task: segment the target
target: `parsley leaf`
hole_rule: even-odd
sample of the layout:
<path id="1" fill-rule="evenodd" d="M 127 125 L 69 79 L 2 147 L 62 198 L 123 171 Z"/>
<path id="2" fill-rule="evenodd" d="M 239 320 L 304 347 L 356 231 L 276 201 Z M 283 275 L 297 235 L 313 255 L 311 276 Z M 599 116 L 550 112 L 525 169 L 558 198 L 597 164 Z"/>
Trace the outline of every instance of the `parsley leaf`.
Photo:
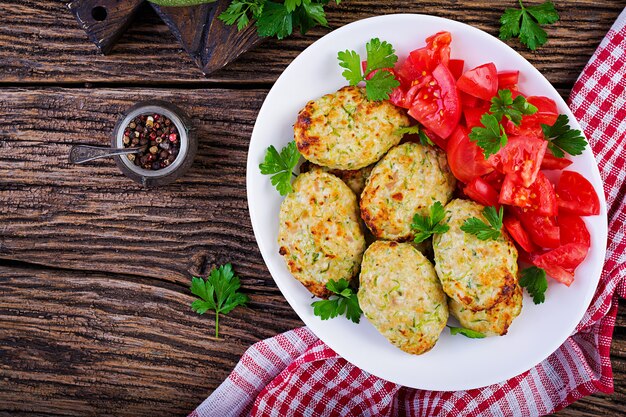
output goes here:
<path id="1" fill-rule="evenodd" d="M 432 236 L 435 233 L 446 233 L 449 229 L 449 225 L 445 223 L 440 223 L 444 220 L 446 212 L 440 201 L 437 201 L 430 207 L 428 216 L 420 216 L 419 214 L 415 214 L 410 228 L 416 233 L 414 240 L 415 243 L 420 243 Z"/>
<path id="2" fill-rule="evenodd" d="M 262 12 L 265 0 L 233 0 L 227 9 L 217 17 L 227 25 L 232 25 L 236 24 L 239 31 L 243 30 L 250 23 L 250 19 L 258 19 Z"/>
<path id="3" fill-rule="evenodd" d="M 569 125 L 569 120 L 567 115 L 561 114 L 552 126 L 543 124 L 541 125 L 544 135 L 550 141 L 548 146 L 554 156 L 561 158 L 564 157 L 564 151 L 572 155 L 581 155 L 587 145 L 586 141 L 582 135 L 581 131 L 571 129 Z"/>
<path id="4" fill-rule="evenodd" d="M 299 161 L 301 155 L 294 141 L 292 141 L 278 153 L 277 149 L 272 145 L 267 149 L 264 162 L 259 165 L 261 173 L 265 175 L 271 175 L 271 182 L 283 197 L 293 191 L 291 183 L 291 178 L 293 174 L 293 170 Z"/>
<path id="5" fill-rule="evenodd" d="M 360 55 L 354 51 L 347 50 L 338 52 L 339 65 L 346 69 L 341 73 L 351 86 L 355 86 L 364 81 L 366 90 L 367 99 L 373 101 L 379 101 L 388 99 L 391 92 L 401 84 L 390 72 L 385 70 L 394 66 L 398 59 L 392 45 L 385 41 L 381 41 L 377 38 L 373 38 L 366 44 L 367 58 L 367 67 L 364 75 L 362 71 Z M 366 76 L 378 69 L 370 79 L 366 80 Z"/>
<path id="6" fill-rule="evenodd" d="M 398 128 L 394 133 L 397 135 L 403 136 L 406 134 L 419 134 L 421 130 L 420 129 L 418 125 L 414 125 L 412 126 L 406 126 Z"/>
<path id="7" fill-rule="evenodd" d="M 476 142 L 479 147 L 483 149 L 484 156 L 487 158 L 491 155 L 496 153 L 507 144 L 508 138 L 502 125 L 501 125 L 495 115 L 484 113 L 480 120 L 484 127 L 477 126 L 473 128 L 469 135 L 470 140 Z"/>
<path id="8" fill-rule="evenodd" d="M 532 297 L 535 304 L 539 304 L 545 302 L 545 292 L 548 288 L 548 284 L 545 270 L 534 266 L 521 270 L 521 277 L 519 281 L 520 286 L 525 288 Z"/>
<path id="9" fill-rule="evenodd" d="M 294 29 L 299 27 L 302 34 L 317 25 L 328 26 L 324 6 L 328 4 L 330 0 L 286 0 L 282 3 L 268 0 L 232 0 L 228 8 L 219 15 L 219 19 L 228 25 L 237 24 L 238 30 L 243 30 L 254 18 L 259 36 L 267 37 L 274 36 L 281 39 L 292 34 Z M 197 3 L 208 3 L 216 0 L 155 0 L 159 2 L 166 1 L 170 2 L 187 1 L 193 1 Z M 338 5 L 340 0 L 335 0 Z"/>
<path id="10" fill-rule="evenodd" d="M 491 206 L 486 206 L 482 213 L 489 223 L 489 226 L 483 221 L 475 217 L 470 218 L 466 220 L 460 229 L 466 233 L 476 235 L 479 240 L 488 240 L 490 239 L 495 240 L 501 236 L 501 232 L 504 212 L 501 206 L 498 213 L 495 208 Z"/>
<path id="11" fill-rule="evenodd" d="M 450 329 L 450 331 L 451 335 L 455 335 L 460 334 L 473 339 L 481 338 L 485 338 L 487 336 L 486 335 L 480 332 L 465 328 L 461 327 L 446 326 Z"/>
<path id="12" fill-rule="evenodd" d="M 419 135 L 420 143 L 425 146 L 428 145 L 433 146 L 435 145 L 433 141 L 429 138 L 423 130 L 420 130 L 418 134 Z"/>
<path id="13" fill-rule="evenodd" d="M 525 7 L 521 0 L 519 0 L 520 9 L 510 8 L 505 10 L 504 14 L 500 17 L 501 26 L 499 35 L 502 40 L 506 40 L 515 37 L 519 37 L 520 42 L 533 51 L 547 42 L 547 33 L 542 29 L 541 25 L 551 24 L 559 21 L 559 16 L 552 2 L 548 1 L 542 4 Z"/>
<path id="14" fill-rule="evenodd" d="M 227 314 L 237 306 L 243 306 L 249 301 L 249 297 L 242 293 L 238 292 L 240 285 L 240 279 L 234 273 L 232 269 L 232 265 L 229 263 L 218 268 L 213 268 L 206 280 L 198 277 L 192 277 L 191 288 L 191 292 L 198 297 L 191 305 L 192 310 L 199 314 L 203 314 L 209 310 L 215 311 L 215 338 L 219 337 L 218 333 L 219 323 L 219 313 Z"/>
<path id="15" fill-rule="evenodd" d="M 326 288 L 335 294 L 335 298 L 313 302 L 311 305 L 314 309 L 314 315 L 319 316 L 322 320 L 326 320 L 345 314 L 347 318 L 355 323 L 359 323 L 362 313 L 356 293 L 349 286 L 349 282 L 343 278 L 338 281 L 331 280 L 326 284 Z"/>
<path id="16" fill-rule="evenodd" d="M 490 111 L 497 120 L 501 120 L 505 116 L 515 124 L 519 126 L 523 115 L 530 115 L 536 113 L 538 108 L 528 102 L 524 96 L 519 95 L 513 100 L 511 91 L 508 89 L 498 90 L 498 95 L 493 97 L 491 100 L 491 104 Z"/>

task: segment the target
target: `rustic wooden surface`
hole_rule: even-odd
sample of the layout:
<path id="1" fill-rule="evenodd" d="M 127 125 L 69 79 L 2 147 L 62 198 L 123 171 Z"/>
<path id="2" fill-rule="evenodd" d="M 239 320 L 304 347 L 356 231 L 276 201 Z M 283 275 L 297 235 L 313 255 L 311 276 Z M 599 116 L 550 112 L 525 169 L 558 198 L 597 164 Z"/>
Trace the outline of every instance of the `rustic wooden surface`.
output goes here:
<path id="1" fill-rule="evenodd" d="M 0 416 L 78 416 L 95 415 L 128 416 L 183 415 L 191 410 L 226 377 L 246 348 L 255 342 L 301 324 L 270 278 L 256 245 L 248 215 L 245 192 L 245 163 L 250 134 L 261 103 L 277 76 L 300 51 L 329 30 L 321 29 L 281 41 L 269 40 L 206 80 L 149 7 L 141 7 L 136 24 L 121 38 L 109 56 L 99 55 L 62 1 L 0 0 Z M 190 113 L 198 125 L 199 147 L 196 163 L 182 180 L 158 191 L 145 191 L 121 175 L 111 160 L 75 167 L 66 162 L 71 143 L 106 144 L 119 112 L 139 100 L 155 97 L 176 102 Z M 536 54 L 518 48 L 566 97 L 580 71 L 625 4 L 616 0 L 556 1 L 563 20 L 549 30 L 550 42 Z M 425 2 L 348 0 L 328 10 L 331 27 L 382 13 L 405 12 L 429 13 L 470 23 L 495 35 L 499 13 L 515 1 L 431 1 Z M 213 317 L 191 313 L 188 286 L 191 274 L 205 274 L 212 266 L 232 261 L 251 300 L 249 308 L 235 310 L 220 322 L 222 339 L 212 339 Z M 586 397 L 557 414 L 565 416 L 626 414 L 626 310 L 622 301 L 612 349 L 615 394 Z"/>

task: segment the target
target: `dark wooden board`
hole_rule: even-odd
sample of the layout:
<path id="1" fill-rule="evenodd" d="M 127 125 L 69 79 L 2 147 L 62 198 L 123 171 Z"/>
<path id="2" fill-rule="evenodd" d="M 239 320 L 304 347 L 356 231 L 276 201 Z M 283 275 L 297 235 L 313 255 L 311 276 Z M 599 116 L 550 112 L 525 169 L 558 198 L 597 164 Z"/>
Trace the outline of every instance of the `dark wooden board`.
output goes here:
<path id="1" fill-rule="evenodd" d="M 128 83 L 152 84 L 161 83 L 175 84 L 186 83 L 203 84 L 219 82 L 236 83 L 272 83 L 296 55 L 330 29 L 316 29 L 305 36 L 297 35 L 282 41 L 270 40 L 206 79 L 176 41 L 170 31 L 147 6 L 141 9 L 136 20 L 107 57 L 98 53 L 62 2 L 34 0 L 0 0 L 0 22 L 11 22 L 10 26 L 0 23 L 0 82 L 25 83 Z M 606 32 L 626 3 L 613 0 L 579 0 L 559 3 L 562 20 L 549 29 L 550 42 L 539 51 L 534 53 L 521 48 L 517 49 L 543 72 L 550 81 L 558 86 L 571 86 Z M 381 14 L 398 13 L 424 13 L 458 20 L 478 27 L 494 35 L 498 33 L 498 19 L 504 8 L 514 6 L 516 1 L 479 1 L 467 0 L 445 1 L 391 1 L 350 0 L 329 8 L 328 17 L 330 27 L 339 27 L 352 21 Z"/>
<path id="2" fill-rule="evenodd" d="M 61 1 L 0 0 L 0 416 L 80 416 L 91 415 L 132 416 L 183 415 L 190 411 L 226 377 L 248 345 L 301 324 L 272 281 L 256 246 L 248 215 L 245 192 L 245 171 L 248 142 L 256 116 L 271 83 L 299 52 L 328 30 L 319 28 L 307 36 L 267 42 L 206 80 L 149 6 L 138 11 L 139 24 L 124 34 L 110 56 L 100 56 Z M 154 97 L 176 101 L 197 121 L 200 151 L 193 167 L 182 180 L 155 193 L 143 190 L 118 172 L 111 160 L 78 167 L 68 165 L 66 159 L 71 143 L 104 144 L 120 112 L 138 100 Z M 563 20 L 550 31 L 550 43 L 538 53 L 522 52 L 567 96 L 576 77 L 624 5 L 624 1 L 557 1 Z M 329 20 L 333 27 L 380 13 L 407 11 L 435 14 L 471 23 L 495 35 L 499 12 L 516 1 L 432 1 L 422 2 L 349 0 L 330 9 Z M 220 321 L 222 340 L 213 339 L 213 316 L 199 317 L 190 311 L 188 286 L 191 274 L 205 274 L 213 265 L 232 261 L 252 302 L 249 309 L 237 309 Z M 584 398 L 557 414 L 564 416 L 617 415 L 626 414 L 626 307 L 622 299 L 611 351 L 616 393 Z"/>

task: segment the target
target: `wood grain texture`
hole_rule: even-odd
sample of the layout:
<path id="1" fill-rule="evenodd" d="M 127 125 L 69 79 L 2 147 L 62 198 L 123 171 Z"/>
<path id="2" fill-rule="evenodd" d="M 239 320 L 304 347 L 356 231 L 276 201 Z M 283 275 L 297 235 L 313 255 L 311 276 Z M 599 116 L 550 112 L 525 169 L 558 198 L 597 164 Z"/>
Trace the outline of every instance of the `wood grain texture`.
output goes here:
<path id="1" fill-rule="evenodd" d="M 248 214 L 245 193 L 245 167 L 250 134 L 258 111 L 273 81 L 300 51 L 329 30 L 321 29 L 282 41 L 270 40 L 206 80 L 149 6 L 140 8 L 138 22 L 122 37 L 110 56 L 100 56 L 61 1 L 31 0 L 0 0 L 0 144 L 0 416 L 126 416 L 185 415 L 218 386 L 252 343 L 302 324 L 272 281 L 256 246 Z M 199 147 L 195 164 L 183 179 L 156 192 L 144 190 L 120 174 L 111 160 L 78 167 L 66 163 L 71 144 L 105 144 L 120 112 L 140 100 L 155 97 L 176 102 L 192 116 L 198 129 Z M 626 2 L 579 0 L 557 2 L 563 20 L 549 30 L 550 42 L 536 54 L 521 50 L 566 97 L 576 77 Z M 410 12 L 428 13 L 461 20 L 496 35 L 498 14 L 516 1 L 384 1 L 350 0 L 329 9 L 329 22 L 334 27 L 381 13 Z M 191 274 L 205 275 L 212 266 L 231 261 L 242 279 L 242 290 L 251 296 L 250 308 L 237 309 L 220 321 L 222 340 L 212 338 L 213 316 L 197 317 L 188 307 L 192 299 L 188 289 Z M 621 299 L 612 348 L 615 394 L 586 397 L 559 412 L 558 416 L 626 415 L 626 303 Z"/>
<path id="2" fill-rule="evenodd" d="M 269 40 L 224 69 L 205 79 L 193 62 L 181 49 L 168 29 L 148 7 L 144 7 L 133 25 L 122 37 L 108 56 L 100 56 L 61 1 L 0 0 L 0 22 L 11 22 L 11 25 L 0 25 L 0 82 L 29 83 L 130 83 L 155 84 L 160 82 L 205 84 L 218 82 L 237 83 L 272 83 L 297 54 L 331 29 L 315 29 L 305 36 L 297 35 L 281 41 Z M 559 3 L 562 20 L 548 29 L 550 41 L 536 53 L 522 48 L 517 49 L 554 84 L 571 86 L 606 32 L 626 3 L 613 0 L 578 0 Z M 349 0 L 329 7 L 328 16 L 330 28 L 336 28 L 356 20 L 381 14 L 400 13 L 424 13 L 449 18 L 473 25 L 494 35 L 498 33 L 499 17 L 504 9 L 514 5 L 516 1 L 476 1 L 472 0 L 428 1 L 407 1 L 401 0 L 378 2 L 367 0 Z M 510 41 L 511 46 L 518 47 L 517 41 Z"/>

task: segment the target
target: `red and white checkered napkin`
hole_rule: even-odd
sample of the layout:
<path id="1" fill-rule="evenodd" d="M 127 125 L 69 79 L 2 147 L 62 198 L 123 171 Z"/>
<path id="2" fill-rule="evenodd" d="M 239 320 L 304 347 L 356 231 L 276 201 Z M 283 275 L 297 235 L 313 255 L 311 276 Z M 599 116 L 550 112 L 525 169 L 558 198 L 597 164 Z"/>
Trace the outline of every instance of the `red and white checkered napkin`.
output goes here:
<path id="1" fill-rule="evenodd" d="M 626 210 L 624 201 L 626 193 L 626 9 L 602 42 L 576 83 L 570 97 L 570 105 L 592 146 L 603 179 L 608 205 L 609 236 L 606 262 L 597 291 L 589 308 L 574 334 L 552 355 L 530 370 L 505 382 L 474 390 L 451 392 L 435 392 L 410 389 L 378 378 L 350 364 L 319 340 L 306 328 L 299 328 L 257 343 L 249 348 L 226 381 L 192 413 L 190 417 L 263 416 L 459 416 L 542 415 L 556 411 L 584 396 L 598 391 L 613 392 L 613 384 L 610 360 L 610 346 L 618 305 L 616 292 L 626 297 Z"/>

